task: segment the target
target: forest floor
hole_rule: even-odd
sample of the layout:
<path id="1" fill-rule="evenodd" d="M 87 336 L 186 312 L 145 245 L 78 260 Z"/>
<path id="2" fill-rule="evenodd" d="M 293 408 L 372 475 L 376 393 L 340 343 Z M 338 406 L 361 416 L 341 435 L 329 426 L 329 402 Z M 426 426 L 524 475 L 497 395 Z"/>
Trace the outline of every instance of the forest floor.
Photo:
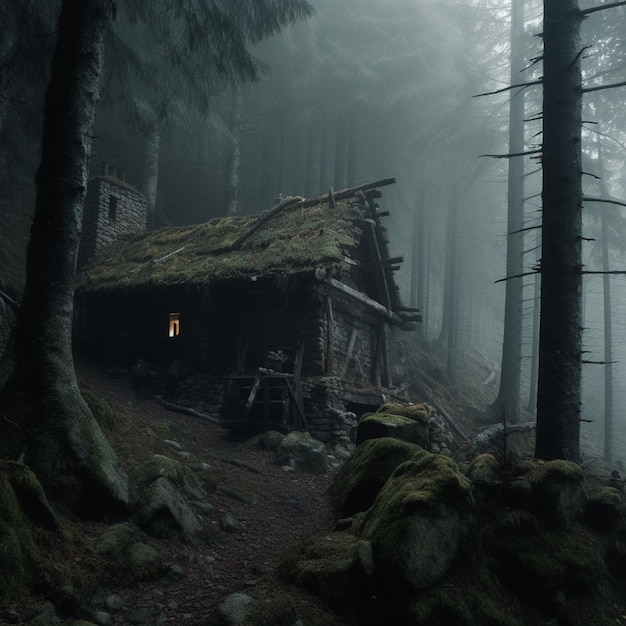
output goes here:
<path id="1" fill-rule="evenodd" d="M 285 470 L 274 463 L 275 452 L 250 449 L 231 439 L 226 429 L 200 418 L 172 412 L 158 405 L 153 399 L 137 395 L 126 380 L 109 378 L 94 366 L 81 362 L 77 368 L 81 386 L 105 399 L 115 408 L 118 419 L 108 426 L 108 435 L 126 468 L 156 453 L 211 465 L 215 490 L 207 497 L 213 511 L 202 517 L 202 530 L 192 542 L 181 539 L 150 539 L 149 544 L 160 552 L 164 562 L 180 574 L 173 579 L 128 586 L 122 571 L 99 576 L 107 582 L 91 590 L 94 604 L 102 603 L 113 593 L 122 599 L 122 608 L 113 614 L 114 624 L 172 624 L 195 625 L 205 624 L 218 603 L 232 591 L 249 592 L 256 597 L 265 597 L 273 593 L 268 577 L 282 552 L 297 540 L 331 529 L 333 519 L 326 493 L 333 474 L 316 475 L 300 474 Z M 312 598 L 309 602 L 299 591 L 296 601 L 307 615 L 314 618 L 320 611 Z M 227 532 L 220 526 L 220 518 L 227 514 L 235 518 L 244 529 L 240 533 Z M 80 528 L 95 540 L 107 527 L 99 524 L 80 524 Z M 318 623 L 332 624 L 332 616 L 325 613 Z M 178 451 L 165 441 L 175 441 L 183 448 Z M 254 496 L 243 501 L 236 495 L 241 493 Z"/>

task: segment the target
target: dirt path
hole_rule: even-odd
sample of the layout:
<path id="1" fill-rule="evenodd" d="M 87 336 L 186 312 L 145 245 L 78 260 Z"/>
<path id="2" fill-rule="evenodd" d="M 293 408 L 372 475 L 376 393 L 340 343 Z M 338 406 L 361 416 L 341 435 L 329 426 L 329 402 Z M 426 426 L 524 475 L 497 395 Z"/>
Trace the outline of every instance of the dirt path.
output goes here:
<path id="1" fill-rule="evenodd" d="M 78 373 L 82 385 L 106 399 L 128 418 L 125 423 L 116 427 L 121 457 L 130 465 L 143 439 L 150 444 L 150 452 L 207 463 L 212 467 L 217 489 L 207 498 L 208 510 L 201 518 L 203 530 L 191 544 L 180 539 L 169 540 L 151 539 L 150 544 L 159 550 L 167 564 L 173 567 L 173 579 L 137 586 L 124 584 L 124 572 L 119 572 L 120 583 L 98 589 L 95 596 L 102 604 L 112 593 L 122 599 L 122 608 L 112 613 L 115 625 L 138 624 L 174 624 L 203 625 L 218 602 L 229 592 L 249 590 L 253 596 L 255 587 L 265 584 L 262 577 L 272 570 L 278 557 L 287 546 L 299 539 L 330 528 L 331 514 L 326 497 L 331 475 L 314 476 L 288 472 L 274 464 L 275 453 L 248 449 L 229 439 L 227 431 L 202 419 L 168 411 L 150 399 L 138 397 L 125 381 L 108 379 L 94 369 L 82 363 Z M 241 526 L 241 532 L 226 532 L 219 522 L 225 514 L 233 517 Z M 177 450 L 164 440 L 172 440 L 180 444 L 182 450 Z M 256 496 L 242 501 L 241 493 Z"/>

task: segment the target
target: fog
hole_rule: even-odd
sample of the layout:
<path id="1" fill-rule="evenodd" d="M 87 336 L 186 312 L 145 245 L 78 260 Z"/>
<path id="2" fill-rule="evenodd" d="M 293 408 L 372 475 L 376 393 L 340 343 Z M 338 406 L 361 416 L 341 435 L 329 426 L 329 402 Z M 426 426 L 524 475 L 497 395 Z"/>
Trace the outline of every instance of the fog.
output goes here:
<path id="1" fill-rule="evenodd" d="M 386 220 L 392 254 L 405 256 L 398 278 L 406 302 L 414 298 L 422 312 L 425 341 L 437 340 L 444 320 L 446 251 L 455 247 L 457 346 L 460 356 L 477 351 L 494 364 L 501 361 L 507 246 L 507 160 L 508 146 L 510 61 L 510 2 L 488 0 L 310 0 L 317 12 L 251 48 L 259 63 L 259 81 L 231 81 L 200 66 L 190 83 L 183 79 L 156 38 L 120 11 L 109 46 L 93 149 L 92 174 L 100 174 L 103 161 L 125 171 L 126 180 L 154 198 L 157 225 L 188 225 L 226 214 L 250 214 L 272 207 L 278 197 L 297 195 L 310 197 L 394 175 L 398 183 L 384 191 L 380 207 L 391 212 Z M 583 149 L 586 159 L 584 186 L 587 196 L 626 200 L 626 131 L 622 89 L 591 92 L 585 96 Z M 605 368 L 603 276 L 589 273 L 584 278 L 584 327 L 583 406 L 583 431 L 590 456 L 600 454 L 603 431 Z M 521 405 L 529 405 L 533 330 L 541 216 L 541 164 L 536 154 L 524 157 L 524 266 Z M 624 10 L 616 17 L 609 11 L 589 16 L 584 25 L 584 86 L 625 80 Z M 624 274 L 610 277 L 616 456 L 626 443 L 626 287 Z M 623 207 L 589 202 L 585 209 L 584 269 L 602 271 L 601 211 L 608 216 L 610 271 L 626 271 Z M 37 160 L 36 136 L 20 140 L 28 121 L 14 122 L 15 106 L 2 105 L 0 116 L 7 163 L 21 144 L 20 180 L 29 180 Z M 541 75 L 541 2 L 525 2 L 524 70 L 519 83 L 536 81 Z M 541 145 L 541 85 L 525 88 L 525 150 L 534 151 Z M 33 59 L 27 79 L 33 102 L 44 91 L 46 66 Z M 132 51 L 146 63 L 147 76 L 133 70 Z M 458 219 L 455 239 L 451 242 L 447 226 L 454 210 Z M 180 25 L 175 20 L 162 32 L 179 35 Z M 422 278 L 422 293 L 416 294 L 417 271 Z M 50 14 L 44 17 L 50 27 L 55 3 L 50 1 Z M 422 239 L 414 234 L 422 214 Z M 34 107 L 28 119 L 37 119 L 41 108 Z M 13 105 L 20 89 L 12 82 Z M 159 165 L 148 177 L 150 160 Z M 0 51 L 6 60 L 10 41 Z"/>

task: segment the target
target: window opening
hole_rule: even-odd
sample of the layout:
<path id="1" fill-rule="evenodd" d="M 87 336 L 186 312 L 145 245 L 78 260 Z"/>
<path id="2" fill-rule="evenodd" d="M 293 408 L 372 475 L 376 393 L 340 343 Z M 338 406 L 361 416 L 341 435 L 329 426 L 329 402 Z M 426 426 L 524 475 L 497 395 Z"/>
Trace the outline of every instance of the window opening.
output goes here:
<path id="1" fill-rule="evenodd" d="M 169 313 L 169 338 L 177 337 L 180 333 L 180 312 Z"/>
<path id="2" fill-rule="evenodd" d="M 108 211 L 109 219 L 113 220 L 117 220 L 117 205 L 118 201 L 117 197 L 113 196 L 114 195 L 109 195 L 109 200 Z"/>

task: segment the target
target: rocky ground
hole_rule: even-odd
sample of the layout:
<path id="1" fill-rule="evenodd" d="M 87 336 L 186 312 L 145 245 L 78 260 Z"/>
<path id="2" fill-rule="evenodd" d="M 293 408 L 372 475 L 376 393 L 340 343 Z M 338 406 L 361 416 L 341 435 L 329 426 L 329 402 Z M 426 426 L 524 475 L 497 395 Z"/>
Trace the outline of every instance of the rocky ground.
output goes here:
<path id="1" fill-rule="evenodd" d="M 275 452 L 251 449 L 230 438 L 228 431 L 203 419 L 169 411 L 150 398 L 137 395 L 125 380 L 112 378 L 83 362 L 77 369 L 83 387 L 107 400 L 116 410 L 115 423 L 104 425 L 126 468 L 155 453 L 182 460 L 209 464 L 212 485 L 201 515 L 202 530 L 191 541 L 182 537 L 163 539 L 151 537 L 146 542 L 157 549 L 166 568 L 166 575 L 151 583 L 129 581 L 126 572 L 113 562 L 104 565 L 94 562 L 95 571 L 84 574 L 82 594 L 99 613 L 101 623 L 119 626 L 168 624 L 193 625 L 205 624 L 219 602 L 231 592 L 244 591 L 259 597 L 272 594 L 271 573 L 279 555 L 296 540 L 327 530 L 332 526 L 331 512 L 326 493 L 333 473 L 315 475 L 296 473 L 275 464 Z M 87 523 L 69 518 L 67 522 L 73 534 L 83 535 L 86 541 L 95 543 L 107 528 L 106 524 Z M 23 623 L 24 605 L 0 611 L 0 623 Z M 89 558 L 71 545 L 68 555 L 80 569 Z M 319 611 L 313 603 L 305 609 L 312 615 Z M 295 601 L 308 605 L 306 597 Z M 32 603 L 42 602 L 43 598 L 33 598 Z"/>

